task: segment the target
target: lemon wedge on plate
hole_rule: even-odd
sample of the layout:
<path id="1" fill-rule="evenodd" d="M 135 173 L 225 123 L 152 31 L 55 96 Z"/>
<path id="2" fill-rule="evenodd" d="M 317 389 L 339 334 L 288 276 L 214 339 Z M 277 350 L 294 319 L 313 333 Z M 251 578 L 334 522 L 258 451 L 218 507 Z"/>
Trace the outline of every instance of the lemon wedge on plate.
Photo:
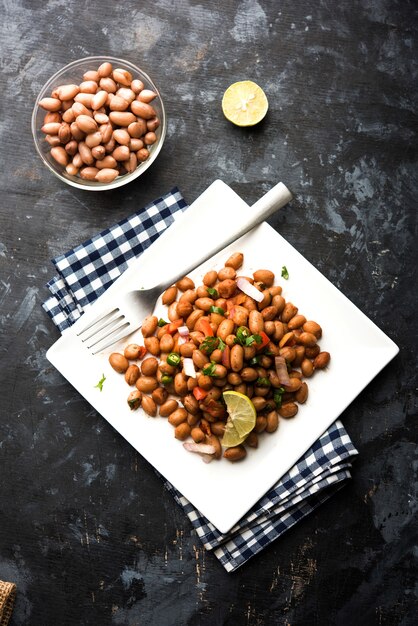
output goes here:
<path id="1" fill-rule="evenodd" d="M 256 422 L 256 410 L 251 400 L 244 394 L 230 390 L 223 393 L 223 398 L 227 407 L 228 417 L 223 437 L 221 443 L 223 447 L 231 447 L 236 446 L 242 443 L 253 429 Z"/>
<path id="2" fill-rule="evenodd" d="M 263 90 L 257 84 L 252 81 L 247 80 L 233 83 L 224 93 L 222 101 L 222 109 L 224 114 L 227 119 L 236 125 L 241 127 L 252 126 L 260 122 L 266 115 L 268 108 L 268 100 Z"/>

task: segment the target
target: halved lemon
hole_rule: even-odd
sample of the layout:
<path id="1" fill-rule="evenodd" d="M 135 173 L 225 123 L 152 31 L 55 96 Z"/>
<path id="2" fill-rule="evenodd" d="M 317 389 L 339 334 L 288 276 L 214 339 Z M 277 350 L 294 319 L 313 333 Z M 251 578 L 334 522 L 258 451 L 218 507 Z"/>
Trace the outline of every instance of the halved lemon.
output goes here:
<path id="1" fill-rule="evenodd" d="M 245 395 L 239 392 L 230 390 L 223 393 L 223 397 L 227 407 L 228 417 L 223 437 L 221 441 L 222 446 L 227 447 L 231 447 L 236 446 L 242 443 L 253 429 L 256 422 L 256 410 L 251 400 Z"/>
<path id="2" fill-rule="evenodd" d="M 263 90 L 253 81 L 246 80 L 237 82 L 230 85 L 223 95 L 222 104 L 222 109 L 224 114 L 227 119 L 236 125 L 241 127 L 252 126 L 260 122 L 266 115 L 268 108 L 268 100 Z"/>

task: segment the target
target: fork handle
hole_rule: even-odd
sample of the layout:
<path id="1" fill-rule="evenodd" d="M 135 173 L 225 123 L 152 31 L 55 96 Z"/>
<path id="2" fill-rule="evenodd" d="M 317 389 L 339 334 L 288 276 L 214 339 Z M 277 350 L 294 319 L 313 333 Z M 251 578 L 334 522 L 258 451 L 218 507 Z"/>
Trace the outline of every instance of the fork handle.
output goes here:
<path id="1" fill-rule="evenodd" d="M 273 213 L 285 205 L 293 198 L 292 194 L 286 186 L 280 182 L 271 189 L 246 211 L 240 215 L 240 222 L 238 226 L 236 223 L 229 224 L 222 230 L 220 239 L 208 241 L 207 247 L 202 240 L 201 254 L 200 258 L 193 257 L 193 263 L 189 265 L 183 265 L 180 275 L 177 273 L 163 283 L 168 286 L 177 281 L 180 277 L 185 275 L 248 232 L 257 225 L 268 218 Z"/>

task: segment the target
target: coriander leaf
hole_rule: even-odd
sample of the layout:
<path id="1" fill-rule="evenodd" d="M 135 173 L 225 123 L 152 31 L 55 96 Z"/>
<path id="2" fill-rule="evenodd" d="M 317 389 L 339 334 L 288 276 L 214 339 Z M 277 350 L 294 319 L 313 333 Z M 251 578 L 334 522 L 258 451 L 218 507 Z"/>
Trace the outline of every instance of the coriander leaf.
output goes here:
<path id="1" fill-rule="evenodd" d="M 282 266 L 281 275 L 285 280 L 288 280 L 289 278 L 289 274 L 286 266 Z"/>
<path id="2" fill-rule="evenodd" d="M 217 346 L 222 352 L 225 349 L 226 345 L 226 343 L 220 338 L 218 338 L 218 346 Z"/>
<path id="3" fill-rule="evenodd" d="M 215 372 L 216 368 L 216 364 L 215 362 L 211 362 L 211 363 L 205 366 L 202 370 L 202 372 L 204 375 L 213 376 Z"/>
<path id="4" fill-rule="evenodd" d="M 101 392 L 103 389 L 103 385 L 106 379 L 105 375 L 103 374 L 102 373 L 102 377 L 99 381 L 95 386 L 95 388 L 98 388 Z"/>

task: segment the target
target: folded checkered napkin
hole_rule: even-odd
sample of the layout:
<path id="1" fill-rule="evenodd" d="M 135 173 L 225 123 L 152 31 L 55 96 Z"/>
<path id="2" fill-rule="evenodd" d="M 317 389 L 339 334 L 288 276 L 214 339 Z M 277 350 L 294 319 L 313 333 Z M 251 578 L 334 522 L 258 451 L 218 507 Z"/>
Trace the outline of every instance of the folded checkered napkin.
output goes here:
<path id="1" fill-rule="evenodd" d="M 228 572 L 235 570 L 311 512 L 340 488 L 350 476 L 351 461 L 358 453 L 341 423 L 338 419 L 315 443 L 287 474 L 283 476 L 227 534 L 222 534 L 183 496 L 167 481 L 163 479 L 167 488 L 187 515 L 206 549 L 211 550 Z M 187 205 L 178 189 L 174 189 L 136 213 L 66 253 L 52 260 L 58 274 L 46 284 L 51 295 L 43 304 L 44 309 L 61 332 L 68 328 L 82 315 L 84 308 L 96 300 L 130 264 L 136 258 L 174 221 L 177 213 L 186 209 Z"/>

